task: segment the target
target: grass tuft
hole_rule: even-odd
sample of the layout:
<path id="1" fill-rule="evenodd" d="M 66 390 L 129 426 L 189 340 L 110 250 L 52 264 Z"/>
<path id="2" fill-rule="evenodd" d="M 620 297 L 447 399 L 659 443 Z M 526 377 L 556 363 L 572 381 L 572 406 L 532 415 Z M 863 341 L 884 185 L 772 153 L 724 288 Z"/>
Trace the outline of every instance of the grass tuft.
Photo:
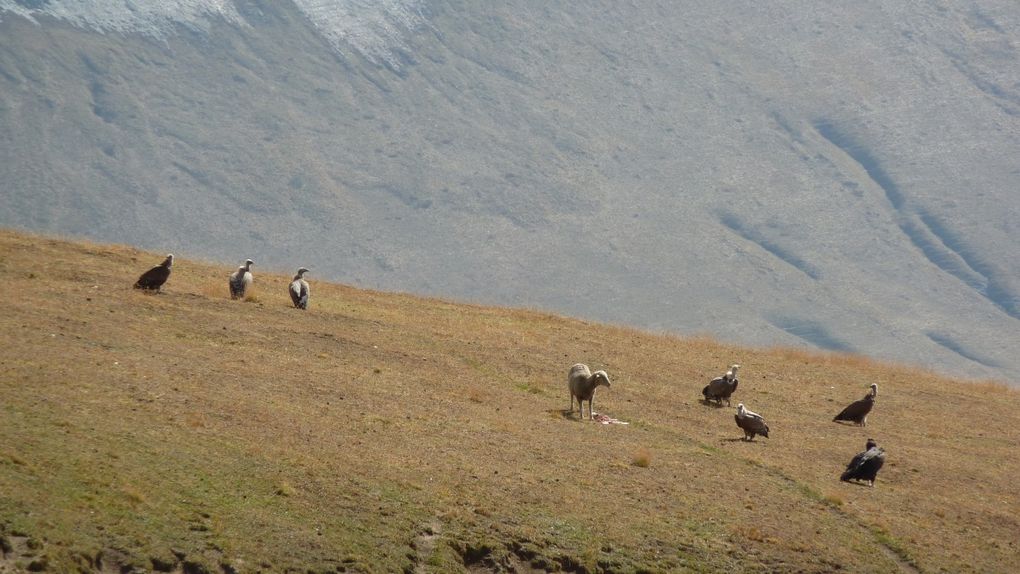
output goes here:
<path id="1" fill-rule="evenodd" d="M 747 540 L 758 542 L 764 542 L 766 538 L 759 528 L 755 526 L 741 524 L 734 527 L 734 533 L 738 536 Z"/>
<path id="2" fill-rule="evenodd" d="M 6 458 L 12 463 L 19 466 L 28 466 L 27 460 L 15 453 L 7 451 L 2 451 L 0 454 L 0 459 Z"/>
<path id="3" fill-rule="evenodd" d="M 469 401 L 476 403 L 484 403 L 486 399 L 485 393 L 483 393 L 478 387 L 473 387 L 467 390 L 467 397 Z"/>
<path id="4" fill-rule="evenodd" d="M 828 494 L 823 497 L 822 501 L 830 506 L 838 508 L 843 506 L 845 504 L 845 500 L 840 496 L 836 494 Z"/>
<path id="5" fill-rule="evenodd" d="M 634 454 L 632 458 L 632 465 L 642 468 L 647 468 L 650 466 L 652 458 L 651 452 L 646 447 L 640 447 Z"/>
<path id="6" fill-rule="evenodd" d="M 125 486 L 120 490 L 130 503 L 137 505 L 146 502 L 146 499 L 144 493 L 138 489 L 132 486 Z"/>
<path id="7" fill-rule="evenodd" d="M 515 388 L 521 391 L 532 394 L 536 395 L 540 395 L 545 394 L 545 390 L 539 387 L 531 385 L 527 383 L 520 383 L 515 385 Z"/>
<path id="8" fill-rule="evenodd" d="M 198 289 L 200 294 L 211 299 L 220 299 L 224 298 L 229 299 L 230 295 L 228 286 L 224 283 L 210 281 L 201 284 Z"/>
<path id="9" fill-rule="evenodd" d="M 285 481 L 280 481 L 277 485 L 274 493 L 279 496 L 288 497 L 294 496 L 296 494 L 296 490 L 289 482 Z"/>

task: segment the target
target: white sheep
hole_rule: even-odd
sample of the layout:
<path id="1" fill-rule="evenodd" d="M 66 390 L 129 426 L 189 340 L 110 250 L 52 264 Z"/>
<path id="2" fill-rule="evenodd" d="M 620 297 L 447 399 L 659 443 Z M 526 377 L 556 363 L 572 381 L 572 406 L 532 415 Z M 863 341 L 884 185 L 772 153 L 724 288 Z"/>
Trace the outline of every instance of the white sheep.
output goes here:
<path id="1" fill-rule="evenodd" d="M 593 404 L 596 391 L 599 386 L 610 387 L 610 381 L 606 372 L 602 370 L 592 373 L 587 365 L 579 363 L 572 366 L 568 374 L 568 386 L 570 394 L 570 412 L 573 412 L 574 397 L 577 398 L 581 418 L 583 421 L 583 401 L 587 400 L 589 404 L 589 415 L 592 420 L 594 416 Z"/>

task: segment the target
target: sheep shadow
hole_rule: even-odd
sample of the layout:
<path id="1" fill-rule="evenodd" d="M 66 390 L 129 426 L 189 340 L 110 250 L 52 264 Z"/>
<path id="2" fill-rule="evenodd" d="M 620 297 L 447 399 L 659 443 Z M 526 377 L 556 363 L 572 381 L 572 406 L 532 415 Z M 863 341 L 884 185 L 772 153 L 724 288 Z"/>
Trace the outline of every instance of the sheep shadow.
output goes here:
<path id="1" fill-rule="evenodd" d="M 576 414 L 574 410 L 560 409 L 549 409 L 544 412 L 550 414 L 554 419 L 558 416 L 563 419 L 576 421 L 580 420 Z"/>

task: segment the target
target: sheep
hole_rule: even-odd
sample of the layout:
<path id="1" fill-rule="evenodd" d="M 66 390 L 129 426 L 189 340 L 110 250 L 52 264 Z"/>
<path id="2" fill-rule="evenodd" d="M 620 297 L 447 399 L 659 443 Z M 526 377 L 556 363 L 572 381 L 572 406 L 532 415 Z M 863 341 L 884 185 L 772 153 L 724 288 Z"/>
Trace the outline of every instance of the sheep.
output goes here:
<path id="1" fill-rule="evenodd" d="M 589 418 L 594 419 L 593 403 L 596 391 L 599 386 L 610 388 L 610 381 L 606 372 L 602 370 L 592 373 L 587 365 L 579 363 L 572 366 L 568 374 L 568 387 L 570 394 L 570 405 L 569 412 L 573 412 L 574 397 L 577 398 L 581 418 L 583 421 L 583 401 L 587 400 L 589 404 Z"/>

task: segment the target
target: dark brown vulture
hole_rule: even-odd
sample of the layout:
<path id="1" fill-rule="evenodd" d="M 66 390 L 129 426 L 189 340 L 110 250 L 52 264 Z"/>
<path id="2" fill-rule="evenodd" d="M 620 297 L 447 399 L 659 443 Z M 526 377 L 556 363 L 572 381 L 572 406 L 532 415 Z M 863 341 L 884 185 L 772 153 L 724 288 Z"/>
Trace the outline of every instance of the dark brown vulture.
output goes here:
<path id="1" fill-rule="evenodd" d="M 752 412 L 746 409 L 744 405 L 740 403 L 737 408 L 737 412 L 735 418 L 737 425 L 743 430 L 745 435 L 744 439 L 752 441 L 757 433 L 767 438 L 769 435 L 769 428 L 761 415 Z"/>
<path id="2" fill-rule="evenodd" d="M 309 286 L 307 282 L 303 277 L 304 273 L 309 272 L 308 268 L 300 267 L 289 286 L 289 292 L 295 307 L 299 309 L 307 309 L 309 294 Z"/>
<path id="3" fill-rule="evenodd" d="M 839 421 L 849 421 L 854 423 L 859 426 L 866 426 L 867 422 L 867 417 L 873 407 L 875 399 L 877 395 L 877 384 L 872 383 L 868 393 L 863 399 L 853 402 L 840 412 L 833 420 L 834 422 Z"/>
<path id="4" fill-rule="evenodd" d="M 232 299 L 243 299 L 253 282 L 253 276 L 250 270 L 253 263 L 252 259 L 247 259 L 245 265 L 239 267 L 237 271 L 230 275 L 229 280 L 229 288 Z"/>
<path id="5" fill-rule="evenodd" d="M 868 482 L 869 486 L 874 486 L 874 482 L 877 474 L 883 465 L 885 460 L 885 456 L 884 449 L 880 448 L 874 440 L 869 438 L 866 444 L 866 450 L 854 456 L 852 460 L 840 477 L 841 481 L 859 480 Z"/>
<path id="6" fill-rule="evenodd" d="M 150 269 L 141 275 L 134 285 L 134 288 L 159 292 L 161 288 L 170 276 L 174 255 L 169 253 L 161 264 Z"/>
<path id="7" fill-rule="evenodd" d="M 720 407 L 723 399 L 727 401 L 727 406 L 730 406 L 730 397 L 737 387 L 739 382 L 736 376 L 737 371 L 741 365 L 733 364 L 724 376 L 713 379 L 702 391 L 706 401 L 715 400 Z"/>

